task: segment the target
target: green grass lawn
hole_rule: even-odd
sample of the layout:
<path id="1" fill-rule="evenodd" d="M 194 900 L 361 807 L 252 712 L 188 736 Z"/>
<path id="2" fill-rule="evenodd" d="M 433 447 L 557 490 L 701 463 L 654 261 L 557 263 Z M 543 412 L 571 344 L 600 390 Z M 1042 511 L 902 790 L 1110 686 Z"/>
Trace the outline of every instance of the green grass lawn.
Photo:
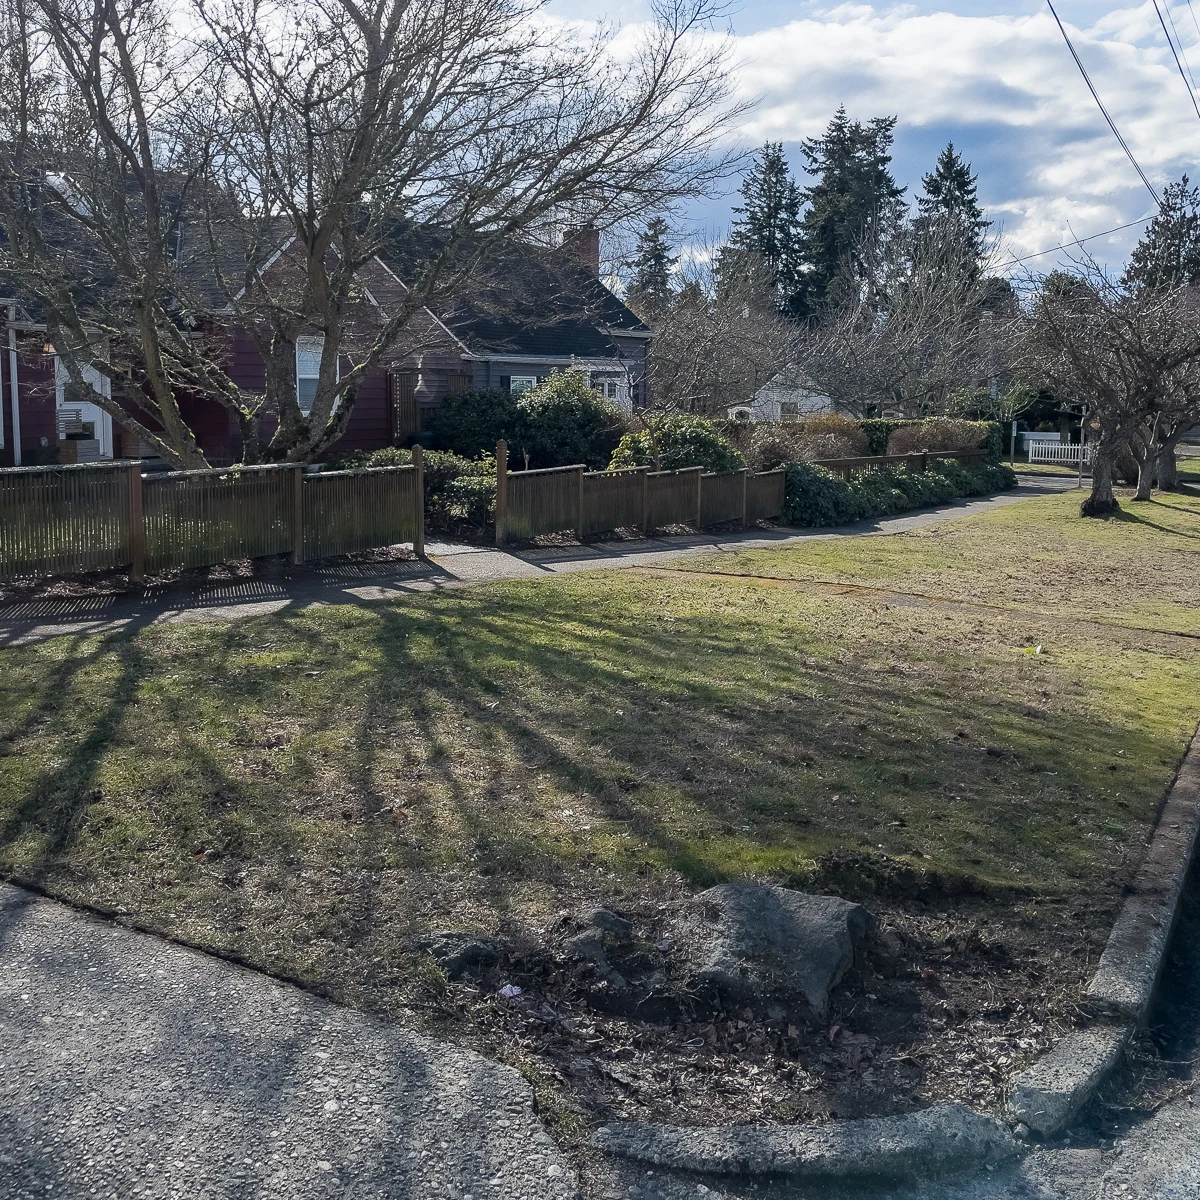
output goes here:
<path id="1" fill-rule="evenodd" d="M 0 872 L 328 990 L 340 998 L 411 1016 L 422 978 L 403 942 L 413 930 L 450 927 L 534 937 L 560 914 L 594 900 L 651 915 L 679 895 L 721 879 L 747 876 L 842 891 L 886 907 L 897 872 L 936 881 L 952 912 L 956 892 L 987 896 L 994 934 L 1019 922 L 1047 947 L 1070 939 L 1066 972 L 1074 980 L 1089 952 L 1078 921 L 1100 933 L 1142 851 L 1146 831 L 1200 713 L 1200 663 L 1194 643 L 1170 632 L 1196 629 L 1200 501 L 1182 496 L 1134 508 L 1110 523 L 1075 519 L 1076 497 L 1047 497 L 900 536 L 818 541 L 682 565 L 800 581 L 625 571 L 510 582 L 368 607 L 309 608 L 230 624 L 176 624 L 53 640 L 0 651 Z M 804 586 L 803 579 L 836 580 L 1013 605 L 1003 612 Z M 1096 621 L 1069 625 L 1074 610 Z"/>
<path id="2" fill-rule="evenodd" d="M 927 526 L 902 534 L 867 539 L 814 541 L 776 550 L 751 550 L 674 563 L 680 569 L 765 575 L 801 580 L 824 580 L 970 601 L 1160 630 L 1200 634 L 1200 493 L 1157 494 L 1150 502 L 1134 502 L 1125 494 L 1122 509 L 1111 521 L 1080 518 L 1078 493 L 1069 492 L 1000 508 L 981 516 Z"/>

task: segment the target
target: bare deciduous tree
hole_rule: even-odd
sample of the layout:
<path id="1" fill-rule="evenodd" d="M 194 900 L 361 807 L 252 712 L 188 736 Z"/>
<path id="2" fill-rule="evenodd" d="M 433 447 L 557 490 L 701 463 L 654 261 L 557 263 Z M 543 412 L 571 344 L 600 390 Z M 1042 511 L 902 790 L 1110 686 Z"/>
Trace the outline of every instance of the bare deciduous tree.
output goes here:
<path id="1" fill-rule="evenodd" d="M 830 308 L 804 338 L 796 368 L 844 411 L 864 416 L 887 409 L 913 418 L 945 412 L 952 393 L 995 375 L 1004 359 L 1011 320 L 1003 305 L 994 304 L 994 289 L 985 264 L 975 263 L 970 232 L 954 219 L 919 220 L 885 217 L 871 224 L 836 283 Z"/>
<path id="2" fill-rule="evenodd" d="M 1037 282 L 1025 319 L 1022 366 L 1027 382 L 1051 391 L 1061 402 L 1076 407 L 1098 432 L 1092 468 L 1092 492 L 1080 508 L 1084 516 L 1103 516 L 1119 507 L 1113 492 L 1114 465 L 1123 447 L 1132 443 L 1141 447 L 1138 495 L 1148 499 L 1153 469 L 1168 439 L 1172 460 L 1178 435 L 1196 420 L 1200 395 L 1200 298 L 1192 288 L 1176 286 L 1137 290 L 1115 281 L 1091 259 L 1081 259 L 1073 272 L 1055 272 Z"/>
<path id="3" fill-rule="evenodd" d="M 537 20 L 533 0 L 190 0 L 3 0 L 5 78 L 0 93 L 0 220 L 7 287 L 36 308 L 72 381 L 84 388 L 89 369 L 109 377 L 135 408 L 97 398 L 119 421 L 181 467 L 204 463 L 183 411 L 186 396 L 202 396 L 234 414 L 246 460 L 311 458 L 341 436 L 364 376 L 421 331 L 424 307 L 460 288 L 510 238 L 549 242 L 554 231 L 586 221 L 606 227 L 702 191 L 729 172 L 737 156 L 713 151 L 717 137 L 738 107 L 730 101 L 724 46 L 704 36 L 714 11 L 707 0 L 663 0 L 633 46 L 610 32 L 582 42 Z M 244 329 L 266 366 L 263 391 L 241 388 L 229 372 L 229 330 Z M 324 337 L 315 396 L 305 411 L 297 400 L 295 342 L 305 333 Z M 398 281 L 378 260 L 394 238 L 403 241 L 407 275 Z"/>

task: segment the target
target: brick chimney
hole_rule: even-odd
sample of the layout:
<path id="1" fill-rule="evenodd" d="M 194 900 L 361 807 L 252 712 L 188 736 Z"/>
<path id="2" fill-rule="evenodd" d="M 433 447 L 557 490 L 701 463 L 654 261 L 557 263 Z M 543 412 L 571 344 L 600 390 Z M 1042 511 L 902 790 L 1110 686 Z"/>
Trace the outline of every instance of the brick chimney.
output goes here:
<path id="1" fill-rule="evenodd" d="M 570 227 L 563 234 L 562 249 L 597 279 L 600 274 L 600 235 L 598 229 L 591 224 L 582 226 Z"/>

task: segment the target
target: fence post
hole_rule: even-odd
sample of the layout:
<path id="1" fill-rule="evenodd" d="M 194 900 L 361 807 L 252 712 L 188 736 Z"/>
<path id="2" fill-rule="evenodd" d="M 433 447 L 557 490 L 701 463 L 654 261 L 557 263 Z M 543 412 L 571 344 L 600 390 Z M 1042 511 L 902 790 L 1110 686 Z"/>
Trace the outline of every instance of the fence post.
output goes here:
<path id="1" fill-rule="evenodd" d="M 495 542 L 497 546 L 503 545 L 506 539 L 508 506 L 508 450 L 506 441 L 500 439 L 496 446 L 496 496 L 494 520 Z"/>
<path id="2" fill-rule="evenodd" d="M 919 470 L 922 474 L 926 472 L 928 467 L 928 451 L 921 451 Z"/>
<path id="3" fill-rule="evenodd" d="M 412 460 L 416 473 L 416 494 L 417 512 L 416 527 L 413 546 L 414 553 L 417 558 L 424 558 L 425 554 L 424 474 L 423 449 L 420 444 L 415 444 L 412 448 Z"/>
<path id="4" fill-rule="evenodd" d="M 703 503 L 703 468 L 700 467 L 696 469 L 696 478 L 697 482 L 696 489 L 696 529 L 702 528 Z"/>
<path id="5" fill-rule="evenodd" d="M 650 532 L 649 523 L 649 496 L 648 479 L 650 468 L 645 466 L 641 471 L 641 526 L 644 534 L 648 536 Z"/>
<path id="6" fill-rule="evenodd" d="M 293 505 L 292 530 L 293 546 L 291 558 L 293 564 L 301 564 L 304 559 L 304 521 L 303 517 L 304 499 L 304 464 L 296 464 L 293 469 Z"/>
<path id="7" fill-rule="evenodd" d="M 744 529 L 748 525 L 748 481 L 750 473 L 749 468 L 743 468 L 741 473 L 742 477 L 741 500 L 741 524 Z"/>
<path id="8" fill-rule="evenodd" d="M 578 467 L 577 496 L 577 512 L 576 533 L 579 540 L 583 540 L 585 528 L 584 521 L 584 476 L 587 470 L 586 465 Z"/>
<path id="9" fill-rule="evenodd" d="M 130 581 L 134 583 L 143 583 L 145 576 L 145 549 L 146 545 L 141 464 L 139 460 L 128 468 L 129 492 L 129 529 Z"/>

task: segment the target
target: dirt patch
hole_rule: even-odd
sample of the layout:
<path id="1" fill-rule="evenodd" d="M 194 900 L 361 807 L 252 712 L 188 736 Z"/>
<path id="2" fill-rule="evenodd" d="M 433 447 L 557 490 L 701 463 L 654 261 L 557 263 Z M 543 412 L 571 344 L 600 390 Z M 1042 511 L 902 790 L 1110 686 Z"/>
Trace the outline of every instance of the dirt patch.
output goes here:
<path id="1" fill-rule="evenodd" d="M 816 1121 L 902 1112 L 950 1099 L 986 1108 L 998 1104 L 1006 1076 L 1047 1049 L 1076 1015 L 1074 997 L 1107 927 L 1097 914 L 1050 941 L 1013 911 L 998 920 L 994 905 L 963 903 L 955 912 L 918 903 L 875 906 L 882 927 L 855 968 L 833 992 L 829 1017 L 819 1022 L 801 1003 L 767 999 L 729 1006 L 714 995 L 690 993 L 679 971 L 669 933 L 670 902 L 621 909 L 636 931 L 628 946 L 605 938 L 607 960 L 629 986 L 615 989 L 608 973 L 561 950 L 575 926 L 565 917 L 538 940 L 509 929 L 499 962 L 451 982 L 429 968 L 424 995 L 413 998 L 430 1030 L 518 1065 L 531 1079 L 558 1134 L 573 1142 L 598 1123 L 617 1119 L 692 1124 Z"/>

